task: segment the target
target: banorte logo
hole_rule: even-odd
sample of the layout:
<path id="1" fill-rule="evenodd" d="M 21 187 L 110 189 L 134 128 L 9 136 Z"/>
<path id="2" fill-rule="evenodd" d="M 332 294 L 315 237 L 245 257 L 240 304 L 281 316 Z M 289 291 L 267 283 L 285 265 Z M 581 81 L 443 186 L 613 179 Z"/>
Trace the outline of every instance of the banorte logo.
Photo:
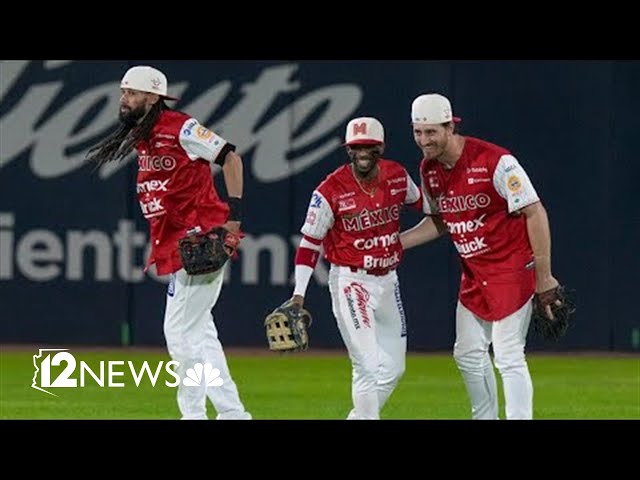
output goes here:
<path id="1" fill-rule="evenodd" d="M 176 371 L 179 366 L 178 361 L 159 361 L 154 368 L 145 360 L 139 368 L 132 361 L 128 361 L 118 360 L 99 361 L 99 365 L 93 367 L 84 361 L 78 362 L 73 354 L 66 349 L 46 349 L 39 349 L 38 354 L 33 355 L 34 374 L 31 387 L 53 396 L 59 396 L 49 390 L 61 388 L 82 388 L 88 385 L 93 384 L 103 388 L 122 388 L 131 384 L 132 379 L 137 388 L 143 383 L 143 378 L 147 377 L 152 387 L 156 386 L 162 371 L 174 380 L 164 380 L 164 386 L 174 388 L 181 384 L 188 387 L 204 386 L 209 387 L 219 387 L 223 385 L 223 381 L 220 377 L 220 370 L 216 368 L 210 363 L 198 363 L 187 369 L 185 377 L 181 379 Z M 127 383 L 127 372 L 132 377 Z"/>
<path id="2" fill-rule="evenodd" d="M 277 182 L 302 172 L 340 148 L 342 141 L 340 128 L 362 103 L 363 89 L 355 83 L 329 84 L 311 88 L 296 79 L 299 65 L 294 62 L 265 67 L 244 83 L 235 83 L 234 75 L 201 91 L 189 104 L 178 103 L 175 107 L 203 121 L 214 116 L 220 106 L 233 99 L 235 103 L 214 124 L 205 126 L 238 146 L 239 155 L 254 150 L 250 171 L 259 182 L 268 183 Z M 38 178 L 51 179 L 67 175 L 84 166 L 88 142 L 94 144 L 111 132 L 118 123 L 117 116 L 120 97 L 120 77 L 99 85 L 87 81 L 82 91 L 69 94 L 68 78 L 79 78 L 92 66 L 76 61 L 37 61 L 5 60 L 0 62 L 2 77 L 0 84 L 0 128 L 3 136 L 0 145 L 0 170 L 20 157 Z M 102 179 L 109 178 L 134 158 L 133 154 L 125 161 L 108 163 L 100 168 L 99 174 Z M 169 88 L 180 98 L 190 87 L 189 83 L 174 81 Z M 170 169 L 166 159 L 151 159 L 145 165 L 152 169 Z M 293 99 L 272 111 L 282 98 Z M 268 111 L 269 121 L 262 121 Z M 82 129 L 77 123 L 82 119 Z M 247 70 L 254 68 L 247 63 Z"/>

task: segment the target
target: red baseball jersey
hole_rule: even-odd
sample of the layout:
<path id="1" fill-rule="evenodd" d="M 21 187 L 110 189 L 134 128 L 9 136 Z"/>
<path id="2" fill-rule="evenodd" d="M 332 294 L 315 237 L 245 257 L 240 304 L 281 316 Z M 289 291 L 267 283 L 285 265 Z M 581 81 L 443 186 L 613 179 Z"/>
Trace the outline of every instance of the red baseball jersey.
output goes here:
<path id="1" fill-rule="evenodd" d="M 201 125 L 197 120 L 181 112 L 164 110 L 152 131 L 149 141 L 140 141 L 136 146 L 138 158 L 137 192 L 142 213 L 149 222 L 152 251 L 147 263 L 147 268 L 155 262 L 158 275 L 173 273 L 182 267 L 178 247 L 178 240 L 186 235 L 189 230 L 198 229 L 205 231 L 226 222 L 229 211 L 228 205 L 219 198 L 214 186 L 210 162 L 215 161 L 228 142 Z"/>
<path id="2" fill-rule="evenodd" d="M 350 164 L 339 167 L 324 180 L 313 193 L 307 213 L 306 219 L 301 231 L 305 235 L 322 241 L 325 258 L 332 264 L 362 268 L 368 270 L 384 270 L 396 267 L 402 258 L 402 248 L 399 240 L 400 212 L 403 205 L 421 201 L 421 192 L 402 165 L 392 160 L 380 159 L 378 165 L 379 171 L 376 183 L 365 187 L 356 178 Z"/>
<path id="3" fill-rule="evenodd" d="M 425 214 L 441 214 L 461 260 L 462 274 L 459 296 L 461 303 L 478 316 L 487 321 L 497 321 L 513 313 L 523 306 L 535 291 L 535 276 L 532 250 L 529 242 L 525 216 L 513 213 L 540 200 L 526 173 L 515 157 L 506 149 L 482 140 L 466 136 L 466 141 L 460 158 L 452 170 L 448 170 L 437 160 L 422 161 L 420 170 L 424 200 Z"/>

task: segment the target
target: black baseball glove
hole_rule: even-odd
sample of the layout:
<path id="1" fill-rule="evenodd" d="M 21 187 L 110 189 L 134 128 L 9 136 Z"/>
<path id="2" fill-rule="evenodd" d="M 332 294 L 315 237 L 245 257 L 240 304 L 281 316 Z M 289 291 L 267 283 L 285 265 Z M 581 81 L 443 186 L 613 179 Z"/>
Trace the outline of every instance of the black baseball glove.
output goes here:
<path id="1" fill-rule="evenodd" d="M 184 269 L 189 275 L 199 275 L 214 272 L 222 268 L 229 259 L 233 256 L 237 249 L 241 239 L 240 235 L 230 232 L 221 226 L 204 233 L 195 233 L 183 238 L 179 240 L 179 251 Z"/>
<path id="2" fill-rule="evenodd" d="M 572 316 L 576 309 L 573 299 L 573 294 L 561 285 L 541 293 L 536 293 L 534 297 L 532 320 L 535 332 L 546 340 L 552 340 L 557 341 L 564 336 L 571 323 Z M 553 319 L 549 317 L 546 307 L 549 307 L 553 315 Z"/>
<path id="3" fill-rule="evenodd" d="M 308 311 L 289 299 L 268 315 L 265 319 L 266 334 L 270 350 L 282 352 L 297 352 L 307 350 L 309 343 L 308 329 L 312 322 L 312 316 Z"/>

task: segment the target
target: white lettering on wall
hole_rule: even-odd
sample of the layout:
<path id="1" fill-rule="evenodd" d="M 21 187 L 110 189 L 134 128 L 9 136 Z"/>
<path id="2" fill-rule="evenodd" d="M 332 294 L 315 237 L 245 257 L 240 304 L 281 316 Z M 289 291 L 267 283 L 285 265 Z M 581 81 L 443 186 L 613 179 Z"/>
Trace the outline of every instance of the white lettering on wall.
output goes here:
<path id="1" fill-rule="evenodd" d="M 240 86 L 241 98 L 213 125 L 209 121 L 232 90 L 233 82 L 226 80 L 211 86 L 187 105 L 177 104 L 178 108 L 200 119 L 202 123 L 238 147 L 239 154 L 255 149 L 250 171 L 258 181 L 268 183 L 282 180 L 302 172 L 338 148 L 342 142 L 342 126 L 361 104 L 362 90 L 357 84 L 333 84 L 296 96 L 304 85 L 292 80 L 300 65 L 292 63 L 265 67 L 254 80 Z M 79 63 L 71 61 L 43 62 L 41 66 L 52 80 L 44 83 L 30 85 L 14 97 L 19 98 L 0 119 L 0 128 L 3 138 L 0 144 L 0 170 L 30 149 L 29 164 L 34 175 L 46 179 L 68 175 L 84 165 L 87 149 L 116 128 L 120 90 L 118 77 L 111 82 L 86 89 L 60 102 L 60 95 L 66 85 L 65 80 Z M 29 67 L 38 67 L 38 62 L 8 60 L 1 62 L 0 103 L 4 102 L 9 92 L 29 78 Z M 100 178 L 109 178 L 134 158 L 133 153 L 126 161 L 110 163 L 100 168 Z M 284 94 L 294 99 L 264 121 L 263 117 Z M 180 97 L 189 85 L 184 82 L 170 84 L 171 92 Z M 317 110 L 322 112 L 305 130 L 297 131 Z"/>
<path id="2" fill-rule="evenodd" d="M 0 281 L 11 280 L 22 276 L 34 282 L 45 282 L 60 279 L 76 282 L 107 282 L 117 280 L 134 283 L 145 281 L 144 265 L 150 250 L 147 233 L 135 229 L 135 222 L 127 219 L 119 219 L 115 232 L 107 232 L 95 229 L 84 231 L 70 229 L 61 234 L 41 228 L 28 231 L 16 235 L 16 216 L 11 212 L 0 212 Z M 239 281 L 244 285 L 256 285 L 266 283 L 272 286 L 293 285 L 293 259 L 301 238 L 299 233 L 288 238 L 274 233 L 266 233 L 261 235 L 246 234 L 239 247 L 239 257 L 225 273 L 225 282 L 230 281 L 231 269 L 234 275 L 240 274 Z M 314 278 L 319 285 L 326 286 L 328 281 L 328 266 L 321 260 L 316 267 Z M 158 277 L 151 268 L 147 273 L 151 278 L 162 283 L 167 283 L 168 276 Z"/>

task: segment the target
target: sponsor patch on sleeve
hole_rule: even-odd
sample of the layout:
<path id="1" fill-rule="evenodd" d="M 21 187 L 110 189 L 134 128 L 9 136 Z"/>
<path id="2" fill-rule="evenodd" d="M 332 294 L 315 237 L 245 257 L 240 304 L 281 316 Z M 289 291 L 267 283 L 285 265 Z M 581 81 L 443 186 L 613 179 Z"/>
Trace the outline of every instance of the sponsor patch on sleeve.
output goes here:
<path id="1" fill-rule="evenodd" d="M 184 127 L 182 133 L 182 135 L 186 137 L 190 137 L 193 133 L 194 126 L 198 125 L 198 124 L 197 120 L 193 119 L 187 123 Z"/>
<path id="2" fill-rule="evenodd" d="M 199 125 L 196 129 L 195 133 L 198 138 L 203 140 L 207 140 L 213 137 L 214 133 L 205 127 L 201 125 Z"/>
<path id="3" fill-rule="evenodd" d="M 311 199 L 310 203 L 310 207 L 313 208 L 320 208 L 322 204 L 322 197 L 316 192 L 314 192 Z"/>
<path id="4" fill-rule="evenodd" d="M 305 223 L 310 226 L 314 226 L 316 222 L 317 216 L 316 212 L 313 211 L 309 211 L 305 220 Z"/>
<path id="5" fill-rule="evenodd" d="M 507 181 L 507 184 L 508 188 L 511 192 L 516 193 L 522 190 L 523 186 L 521 179 L 516 175 L 510 175 Z"/>

